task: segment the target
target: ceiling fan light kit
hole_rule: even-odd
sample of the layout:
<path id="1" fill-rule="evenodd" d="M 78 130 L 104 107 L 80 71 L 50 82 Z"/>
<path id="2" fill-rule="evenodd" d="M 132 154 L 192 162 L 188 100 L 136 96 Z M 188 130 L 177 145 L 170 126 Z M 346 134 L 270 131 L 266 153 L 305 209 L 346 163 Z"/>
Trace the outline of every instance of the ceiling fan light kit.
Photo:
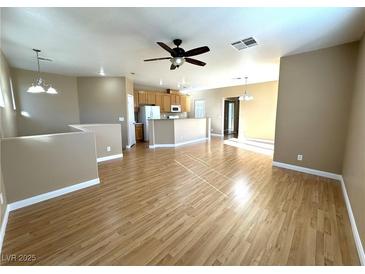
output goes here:
<path id="1" fill-rule="evenodd" d="M 46 83 L 44 79 L 41 78 L 40 73 L 40 60 L 45 61 L 52 61 L 51 59 L 43 58 L 44 57 L 39 57 L 39 53 L 42 51 L 38 49 L 34 49 L 32 50 L 36 53 L 37 63 L 37 78 L 27 90 L 28 93 L 45 93 L 53 95 L 58 94 L 57 90 L 51 86 L 52 85 Z"/>
<path id="2" fill-rule="evenodd" d="M 167 57 L 147 59 L 143 61 L 151 61 L 166 60 L 170 60 L 171 63 L 170 70 L 174 70 L 182 65 L 186 62 L 195 65 L 201 66 L 205 66 L 207 64 L 197 59 L 189 58 L 189 57 L 198 55 L 203 54 L 210 51 L 209 47 L 205 46 L 186 51 L 182 48 L 180 46 L 182 42 L 182 40 L 180 39 L 176 39 L 172 41 L 174 43 L 176 47 L 174 48 L 170 48 L 169 46 L 162 42 L 157 42 L 157 44 L 168 52 L 170 53 L 171 57 Z"/>

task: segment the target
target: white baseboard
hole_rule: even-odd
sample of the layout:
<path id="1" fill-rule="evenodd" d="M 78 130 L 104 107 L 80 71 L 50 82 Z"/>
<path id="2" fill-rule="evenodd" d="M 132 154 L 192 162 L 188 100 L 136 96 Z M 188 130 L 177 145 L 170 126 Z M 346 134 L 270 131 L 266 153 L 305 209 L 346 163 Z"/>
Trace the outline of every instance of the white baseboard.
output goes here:
<path id="1" fill-rule="evenodd" d="M 278 167 L 293 170 L 304 173 L 306 173 L 319 176 L 333 179 L 341 181 L 341 175 L 339 174 L 332 173 L 318 170 L 289 164 L 284 163 L 280 162 L 273 161 L 272 165 L 276 167 Z"/>
<path id="2" fill-rule="evenodd" d="M 209 139 L 205 137 L 206 138 L 201 138 L 185 142 L 178 143 L 174 144 L 159 144 L 149 145 L 149 148 L 167 148 L 178 147 L 184 145 L 190 144 L 198 142 L 206 141 Z"/>
<path id="3" fill-rule="evenodd" d="M 99 177 L 88 181 L 73 185 L 53 191 L 42 194 L 18 201 L 8 204 L 9 212 L 18 209 L 34 204 L 60 196 L 72 192 L 91 186 L 95 185 L 100 183 Z"/>
<path id="4" fill-rule="evenodd" d="M 340 181 L 343 194 L 346 206 L 350 221 L 353 235 L 354 239 L 361 265 L 365 266 L 365 255 L 361 240 L 356 224 L 352 209 L 344 181 L 343 176 L 341 176 Z"/>
<path id="5" fill-rule="evenodd" d="M 120 158 L 124 157 L 123 156 L 122 152 L 121 154 L 117 154 L 109 156 L 101 157 L 97 158 L 97 162 L 99 163 L 100 162 L 106 161 L 114 159 Z"/>
<path id="6" fill-rule="evenodd" d="M 353 214 L 352 209 L 344 181 L 343 176 L 339 174 L 331 173 L 313 169 L 302 167 L 284 163 L 278 162 L 273 161 L 273 166 L 289 169 L 318 176 L 339 180 L 341 185 L 342 191 L 344 198 L 350 222 L 355 243 L 360 261 L 361 265 L 365 266 L 365 254 L 364 249 L 362 245 L 361 239 L 357 228 L 355 219 Z"/>
<path id="7" fill-rule="evenodd" d="M 1 226 L 0 231 L 0 256 L 1 254 L 2 248 L 5 235 L 6 228 L 8 220 L 9 212 L 9 207 L 7 206 L 5 211 Z"/>
<path id="8" fill-rule="evenodd" d="M 100 182 L 99 178 L 91 180 L 60 189 L 46 193 L 31 197 L 26 199 L 11 203 L 7 205 L 0 231 L 0 254 L 1 254 L 3 242 L 5 235 L 6 228 L 8 220 L 9 212 L 28 206 L 34 204 L 69 193 L 101 183 Z"/>

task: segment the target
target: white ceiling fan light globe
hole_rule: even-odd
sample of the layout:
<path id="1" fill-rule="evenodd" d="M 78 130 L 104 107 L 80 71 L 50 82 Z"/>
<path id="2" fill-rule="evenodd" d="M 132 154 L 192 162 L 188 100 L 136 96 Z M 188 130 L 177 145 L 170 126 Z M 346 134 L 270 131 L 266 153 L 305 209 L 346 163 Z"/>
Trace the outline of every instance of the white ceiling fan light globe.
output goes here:
<path id="1" fill-rule="evenodd" d="M 33 84 L 32 86 L 28 88 L 27 92 L 30 93 L 44 93 L 45 91 L 43 87 L 39 85 L 34 86 Z"/>
<path id="2" fill-rule="evenodd" d="M 247 95 L 244 96 L 244 100 L 246 101 L 250 101 L 254 99 L 252 95 L 245 94 Z"/>
<path id="3" fill-rule="evenodd" d="M 173 65 L 176 66 L 181 66 L 185 61 L 186 60 L 182 57 L 175 57 L 170 59 Z"/>
<path id="4" fill-rule="evenodd" d="M 55 89 L 51 86 L 50 86 L 47 91 L 47 94 L 55 95 L 58 94 L 57 90 Z"/>

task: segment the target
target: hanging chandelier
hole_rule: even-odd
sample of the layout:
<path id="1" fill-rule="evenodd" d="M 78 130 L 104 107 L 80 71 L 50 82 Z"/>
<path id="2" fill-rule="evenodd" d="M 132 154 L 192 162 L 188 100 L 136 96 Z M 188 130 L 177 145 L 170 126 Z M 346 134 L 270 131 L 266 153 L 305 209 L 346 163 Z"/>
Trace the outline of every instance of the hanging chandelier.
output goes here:
<path id="1" fill-rule="evenodd" d="M 36 53 L 37 65 L 37 77 L 36 79 L 28 89 L 27 92 L 32 93 L 43 93 L 52 94 L 50 95 L 58 94 L 57 90 L 51 86 L 52 85 L 46 83 L 44 79 L 41 78 L 40 71 L 40 60 L 48 61 L 52 61 L 50 59 L 39 57 L 39 53 L 42 51 L 38 49 L 34 49 L 32 50 Z"/>
<path id="2" fill-rule="evenodd" d="M 254 99 L 254 97 L 253 96 L 248 94 L 247 91 L 247 81 L 248 77 L 245 77 L 245 88 L 244 95 L 240 96 L 239 99 L 241 101 L 250 101 Z"/>

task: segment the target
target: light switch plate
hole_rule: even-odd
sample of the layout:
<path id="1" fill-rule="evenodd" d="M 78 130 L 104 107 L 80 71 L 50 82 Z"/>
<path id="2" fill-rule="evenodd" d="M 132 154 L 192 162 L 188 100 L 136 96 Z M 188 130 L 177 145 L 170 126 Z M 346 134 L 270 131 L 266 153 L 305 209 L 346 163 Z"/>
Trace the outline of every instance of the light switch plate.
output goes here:
<path id="1" fill-rule="evenodd" d="M 124 117 L 120 117 L 117 119 L 121 122 L 123 122 L 124 121 Z"/>
<path id="2" fill-rule="evenodd" d="M 4 203 L 3 198 L 3 193 L 0 193 L 0 204 L 2 205 Z"/>
<path id="3" fill-rule="evenodd" d="M 111 146 L 107 146 L 107 151 L 110 152 L 111 150 Z"/>
<path id="4" fill-rule="evenodd" d="M 304 160 L 303 159 L 303 155 L 299 154 L 297 156 L 297 160 L 300 161 Z"/>

